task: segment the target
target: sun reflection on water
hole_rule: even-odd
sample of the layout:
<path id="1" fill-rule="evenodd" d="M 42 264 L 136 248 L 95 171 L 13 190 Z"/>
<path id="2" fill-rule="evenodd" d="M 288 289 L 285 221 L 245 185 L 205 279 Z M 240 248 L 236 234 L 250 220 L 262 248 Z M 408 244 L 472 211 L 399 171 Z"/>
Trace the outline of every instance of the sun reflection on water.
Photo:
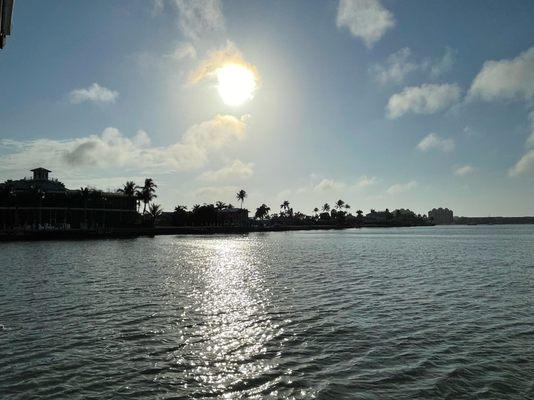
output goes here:
<path id="1" fill-rule="evenodd" d="M 262 276 L 262 266 L 255 252 L 251 251 L 252 241 L 247 239 L 239 240 L 222 238 L 215 240 L 203 241 L 197 244 L 196 252 L 201 252 L 204 263 L 199 270 L 199 282 L 202 286 L 201 290 L 191 292 L 197 308 L 194 312 L 200 320 L 192 330 L 192 336 L 189 341 L 190 367 L 186 375 L 188 379 L 205 388 L 207 393 L 233 397 L 232 393 L 236 394 L 246 392 L 250 395 L 259 394 L 277 383 L 268 379 L 269 371 L 278 366 L 274 354 L 279 351 L 271 344 L 274 338 L 282 333 L 283 329 L 271 321 L 267 313 L 269 306 L 271 294 Z"/>

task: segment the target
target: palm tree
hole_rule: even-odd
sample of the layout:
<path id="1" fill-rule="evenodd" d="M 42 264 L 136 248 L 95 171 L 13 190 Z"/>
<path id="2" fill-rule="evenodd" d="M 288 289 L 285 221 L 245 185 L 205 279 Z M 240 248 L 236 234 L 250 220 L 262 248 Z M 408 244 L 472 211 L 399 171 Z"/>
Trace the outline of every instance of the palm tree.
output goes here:
<path id="1" fill-rule="evenodd" d="M 127 196 L 132 197 L 135 195 L 136 190 L 136 186 L 135 182 L 131 181 L 127 181 L 122 188 L 116 191 L 124 194 Z"/>
<path id="2" fill-rule="evenodd" d="M 226 203 L 225 203 L 221 201 L 217 201 L 215 205 L 215 208 L 219 210 L 221 210 L 227 208 L 227 207 Z"/>
<path id="3" fill-rule="evenodd" d="M 280 205 L 280 208 L 287 212 L 289 209 L 290 202 L 286 200 Z"/>
<path id="4" fill-rule="evenodd" d="M 346 205 L 344 206 L 348 213 L 348 210 L 352 207 L 348 204 L 344 204 Z"/>
<path id="5" fill-rule="evenodd" d="M 335 208 L 339 210 L 341 210 L 344 206 L 345 202 L 343 200 L 339 199 L 335 204 Z"/>
<path id="6" fill-rule="evenodd" d="M 363 214 L 363 211 L 361 210 L 357 210 L 356 213 L 358 218 L 361 218 Z"/>
<path id="7" fill-rule="evenodd" d="M 329 212 L 330 210 L 330 205 L 327 203 L 325 203 L 322 208 L 323 212 Z"/>
<path id="8" fill-rule="evenodd" d="M 152 217 L 153 221 L 153 226 L 155 223 L 157 218 L 161 215 L 163 211 L 161 207 L 161 205 L 153 203 L 149 205 L 149 215 Z"/>
<path id="9" fill-rule="evenodd" d="M 143 214 L 145 214 L 147 205 L 155 198 L 157 198 L 157 195 L 155 195 L 155 189 L 158 186 L 154 183 L 152 178 L 146 178 L 145 182 L 143 187 L 136 187 L 141 190 L 137 192 L 140 200 L 144 203 Z"/>
<path id="10" fill-rule="evenodd" d="M 255 218 L 258 218 L 262 220 L 267 216 L 270 210 L 270 206 L 269 208 L 266 204 L 262 204 L 261 206 L 257 208 L 255 215 Z"/>
<path id="11" fill-rule="evenodd" d="M 245 190 L 241 189 L 238 193 L 237 191 L 236 197 L 238 201 L 241 201 L 241 209 L 243 206 L 244 199 L 247 197 L 247 194 Z"/>
<path id="12" fill-rule="evenodd" d="M 315 207 L 313 210 L 313 211 L 315 214 L 316 217 L 319 211 L 319 208 Z"/>

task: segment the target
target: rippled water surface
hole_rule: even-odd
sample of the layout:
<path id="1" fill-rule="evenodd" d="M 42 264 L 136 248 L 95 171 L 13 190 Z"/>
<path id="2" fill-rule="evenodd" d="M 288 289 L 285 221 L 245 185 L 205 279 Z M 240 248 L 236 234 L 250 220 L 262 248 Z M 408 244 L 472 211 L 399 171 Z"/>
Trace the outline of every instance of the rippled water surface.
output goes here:
<path id="1" fill-rule="evenodd" d="M 534 226 L 477 226 L 272 233 L 237 236 L 186 236 L 76 242 L 0 243 L 0 399 L 79 399 L 298 398 L 343 399 L 430 399 L 435 398 L 534 399 Z"/>

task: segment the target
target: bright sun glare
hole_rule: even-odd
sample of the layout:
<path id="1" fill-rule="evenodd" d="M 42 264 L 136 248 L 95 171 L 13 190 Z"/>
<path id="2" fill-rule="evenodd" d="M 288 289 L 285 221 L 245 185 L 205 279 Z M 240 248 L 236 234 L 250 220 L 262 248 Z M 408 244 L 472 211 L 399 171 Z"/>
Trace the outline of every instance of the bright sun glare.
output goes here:
<path id="1" fill-rule="evenodd" d="M 231 106 L 238 106 L 251 99 L 257 86 L 256 79 L 253 71 L 244 66 L 236 64 L 227 64 L 216 71 L 217 80 L 218 82 L 217 89 L 224 103 Z"/>

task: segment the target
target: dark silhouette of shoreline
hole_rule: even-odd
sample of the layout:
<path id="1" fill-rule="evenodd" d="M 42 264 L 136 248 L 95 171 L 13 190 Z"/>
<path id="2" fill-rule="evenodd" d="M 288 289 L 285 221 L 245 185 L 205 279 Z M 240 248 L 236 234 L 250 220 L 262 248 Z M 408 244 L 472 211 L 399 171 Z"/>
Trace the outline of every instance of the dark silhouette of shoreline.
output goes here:
<path id="1" fill-rule="evenodd" d="M 366 227 L 400 227 L 431 226 L 436 224 L 459 225 L 519 223 L 534 223 L 534 217 L 491 217 L 483 218 L 453 217 L 452 210 L 441 208 L 430 210 L 427 217 L 407 209 L 377 211 L 372 209 L 366 215 L 361 209 L 352 214 L 350 205 L 340 198 L 331 206 L 327 203 L 314 208 L 311 215 L 295 211 L 288 200 L 283 201 L 278 212 L 272 212 L 270 206 L 261 203 L 251 218 L 244 204 L 248 194 L 243 188 L 234 197 L 239 203 L 239 208 L 219 200 L 214 204 L 195 204 L 190 210 L 184 205 L 177 205 L 172 212 L 164 212 L 161 206 L 155 203 L 157 186 L 151 178 L 147 178 L 141 186 L 132 181 L 126 182 L 123 187 L 113 192 L 105 192 L 92 188 L 68 189 L 58 180 L 49 178 L 50 171 L 44 168 L 36 168 L 32 170 L 33 177 L 0 183 L 0 241 L 37 240 L 75 240 L 115 238 L 128 238 L 141 236 L 172 235 L 242 234 L 253 232 L 265 232 L 319 230 L 337 230 Z"/>

